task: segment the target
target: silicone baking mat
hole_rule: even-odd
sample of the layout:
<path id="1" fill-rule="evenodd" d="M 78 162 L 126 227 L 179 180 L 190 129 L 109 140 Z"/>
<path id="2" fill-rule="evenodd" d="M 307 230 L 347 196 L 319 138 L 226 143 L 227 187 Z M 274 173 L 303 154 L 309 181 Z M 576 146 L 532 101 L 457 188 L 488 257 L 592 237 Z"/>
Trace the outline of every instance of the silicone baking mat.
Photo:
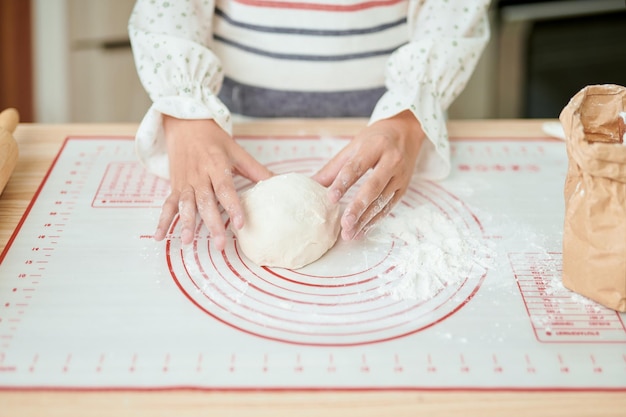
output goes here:
<path id="1" fill-rule="evenodd" d="M 151 239 L 169 183 L 146 172 L 136 159 L 131 137 L 69 137 L 65 143 L 0 259 L 0 388 L 105 389 L 517 389 L 626 390 L 626 338 L 625 317 L 566 290 L 561 284 L 561 234 L 563 219 L 563 185 L 567 164 L 565 144 L 554 140 L 473 140 L 458 138 L 451 142 L 453 173 L 441 183 L 414 179 L 399 206 L 407 216 L 427 207 L 472 244 L 467 268 L 455 270 L 459 274 L 425 299 L 394 291 L 394 257 L 404 246 L 396 238 L 340 242 L 318 262 L 297 271 L 256 267 L 241 254 L 231 233 L 225 251 L 215 252 L 203 226 L 198 227 L 194 243 L 181 248 L 176 222 L 164 243 Z M 320 137 L 238 137 L 245 148 L 274 171 L 312 173 L 348 142 L 346 138 Z M 246 180 L 236 178 L 239 191 L 251 185 Z"/>

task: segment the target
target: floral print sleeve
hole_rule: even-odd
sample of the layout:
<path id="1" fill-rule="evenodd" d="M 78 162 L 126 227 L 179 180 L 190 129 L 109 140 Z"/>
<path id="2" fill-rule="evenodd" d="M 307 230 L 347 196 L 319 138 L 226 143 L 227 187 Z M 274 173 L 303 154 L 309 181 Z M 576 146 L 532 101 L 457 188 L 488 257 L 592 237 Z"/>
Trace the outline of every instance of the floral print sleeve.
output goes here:
<path id="1" fill-rule="evenodd" d="M 369 123 L 392 116 L 409 109 L 420 122 L 427 137 L 418 158 L 416 172 L 419 176 L 435 179 L 446 177 L 450 170 L 450 155 L 445 116 L 446 110 L 465 86 L 489 38 L 488 13 L 489 0 L 410 0 L 408 20 L 410 33 L 410 42 L 396 50 L 388 59 L 386 71 L 386 83 L 387 91 L 379 101 Z"/>
<path id="2" fill-rule="evenodd" d="M 184 119 L 214 119 L 227 133 L 233 132 L 230 111 L 217 97 L 224 78 L 222 63 L 214 52 L 220 44 L 214 45 L 216 5 L 229 12 L 232 19 L 249 18 L 248 26 L 273 28 L 274 23 L 282 28 L 299 22 L 285 21 L 284 17 L 304 13 L 288 7 L 278 7 L 282 2 L 249 2 L 218 0 L 137 0 L 128 27 L 138 74 L 153 103 L 141 123 L 136 135 L 136 147 L 139 158 L 152 173 L 168 178 L 169 167 L 162 125 L 162 114 Z M 407 0 L 407 43 L 394 51 L 389 58 L 384 72 L 386 92 L 376 105 L 370 123 L 410 109 L 420 122 L 429 140 L 424 143 L 415 169 L 418 174 L 432 178 L 444 178 L 450 170 L 449 151 L 444 112 L 465 86 L 489 38 L 489 29 L 487 19 L 488 0 Z M 306 24 L 326 25 L 326 20 L 347 22 L 343 12 L 325 12 L 326 17 L 310 22 L 310 11 L 306 11 Z M 270 31 L 262 39 L 270 39 L 271 47 L 281 51 L 282 44 L 291 45 L 284 36 Z M 240 63 L 241 52 L 232 50 L 230 56 L 222 57 L 226 64 Z M 357 24 L 367 26 L 365 19 L 375 19 L 376 15 L 366 10 Z M 402 6 L 395 1 L 380 4 L 391 9 Z M 353 5 L 354 0 L 337 0 L 339 4 Z M 254 13 L 240 14 L 246 8 L 255 8 Z M 232 34 L 242 29 L 231 25 Z M 289 28 L 288 34 L 298 32 L 297 28 Z M 295 62 L 294 66 L 302 70 L 301 63 Z M 255 75 L 262 70 L 254 66 Z M 256 56 L 260 63 L 265 58 Z M 382 83 L 382 68 L 379 79 Z"/>
<path id="3" fill-rule="evenodd" d="M 136 147 L 139 158 L 151 172 L 166 178 L 169 173 L 167 155 L 162 127 L 162 114 L 184 119 L 213 119 L 226 131 L 230 133 L 232 129 L 229 111 L 217 97 L 223 78 L 221 61 L 211 50 L 214 1 L 138 0 L 129 21 L 129 33 L 138 74 L 153 103 L 139 127 L 136 137 Z"/>

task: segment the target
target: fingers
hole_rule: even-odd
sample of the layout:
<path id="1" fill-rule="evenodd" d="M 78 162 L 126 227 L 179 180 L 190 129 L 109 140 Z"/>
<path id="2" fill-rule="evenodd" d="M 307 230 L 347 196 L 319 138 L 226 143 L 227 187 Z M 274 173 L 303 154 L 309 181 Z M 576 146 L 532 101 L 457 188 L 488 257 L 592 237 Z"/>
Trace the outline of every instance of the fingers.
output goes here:
<path id="1" fill-rule="evenodd" d="M 220 206 L 224 208 L 234 227 L 239 228 L 243 227 L 244 215 L 233 181 L 233 171 L 240 172 L 244 176 L 256 181 L 270 177 L 272 173 L 251 156 L 218 126 L 211 123 L 191 123 L 185 122 L 185 132 L 182 131 L 182 125 L 173 124 L 171 136 L 184 135 L 185 141 L 172 140 L 168 141 L 168 154 L 170 158 L 170 172 L 172 191 L 164 204 L 155 235 L 155 239 L 162 240 L 177 213 L 179 214 L 182 244 L 187 244 L 193 241 L 198 213 L 209 232 L 212 244 L 220 251 L 225 248 L 226 234 Z"/>
<path id="2" fill-rule="evenodd" d="M 362 186 L 344 212 L 341 219 L 342 233 L 342 239 L 347 240 L 354 239 L 365 225 L 369 224 L 375 216 L 384 211 L 399 190 L 397 185 L 397 181 L 383 168 L 376 168 Z"/>
<path id="3" fill-rule="evenodd" d="M 227 164 L 219 164 L 206 174 L 202 185 L 195 188 L 190 185 L 186 186 L 182 192 L 173 191 L 163 204 L 161 213 L 154 236 L 157 241 L 163 240 L 177 213 L 179 214 L 181 240 L 184 245 L 193 242 L 196 225 L 196 217 L 198 213 L 209 232 L 212 244 L 219 252 L 225 248 L 226 238 L 225 226 L 219 206 L 223 207 L 235 227 L 239 229 L 244 225 L 244 213 L 236 190 L 231 172 Z M 256 171 L 262 177 L 271 176 L 271 172 L 267 169 Z"/>
<path id="4" fill-rule="evenodd" d="M 391 191 L 384 193 L 393 175 L 395 164 L 391 163 L 385 164 L 386 158 L 380 159 L 382 155 L 381 138 L 369 138 L 366 146 L 349 144 L 312 177 L 321 184 L 328 187 L 330 200 L 336 204 L 356 182 L 368 171 L 373 168 L 372 174 L 363 185 L 343 214 L 341 221 L 343 240 L 353 239 L 367 222 L 363 223 L 364 215 L 370 216 L 369 220 L 385 207 L 395 193 L 395 188 L 391 186 Z M 378 198 L 378 204 L 371 204 Z M 380 209 L 376 209 L 380 205 Z"/>
<path id="5" fill-rule="evenodd" d="M 350 157 L 351 151 L 350 152 L 351 146 L 349 145 L 345 147 L 336 155 L 330 160 L 316 173 L 311 177 L 316 181 L 325 187 L 329 187 L 337 177 L 342 167 L 346 164 Z"/>
<path id="6" fill-rule="evenodd" d="M 183 244 L 188 244 L 192 242 L 195 233 L 196 219 L 196 204 L 193 189 L 189 187 L 182 192 L 174 191 L 167 198 L 162 207 L 161 213 L 155 233 L 155 240 L 160 241 L 164 239 L 171 223 L 178 212 L 181 226 L 181 240 Z"/>
<path id="7" fill-rule="evenodd" d="M 236 171 L 244 177 L 249 179 L 254 182 L 262 181 L 269 178 L 274 175 L 268 168 L 260 163 L 242 148 L 238 146 L 233 153 L 234 167 Z"/>
<path id="8" fill-rule="evenodd" d="M 332 202 L 336 203 L 345 195 L 349 188 L 353 186 L 368 170 L 377 164 L 380 153 L 373 149 L 350 158 L 342 166 L 329 188 L 329 196 Z M 375 188 L 381 188 L 377 191 L 381 191 L 385 184 L 379 184 L 376 176 L 369 180 L 375 183 L 371 185 Z"/>
<path id="9" fill-rule="evenodd" d="M 380 218 L 390 211 L 393 206 L 403 195 L 410 180 L 411 171 L 402 168 L 402 157 L 395 152 L 390 152 L 382 156 L 373 169 L 370 176 L 366 179 L 344 212 L 341 220 L 342 232 L 342 239 L 347 240 L 354 239 L 359 237 Z"/>
<path id="10" fill-rule="evenodd" d="M 200 190 L 196 191 L 196 205 L 201 218 L 208 230 L 211 242 L 218 251 L 222 251 L 225 247 L 225 230 L 221 214 L 213 190 L 209 185 Z"/>
<path id="11" fill-rule="evenodd" d="M 231 172 L 226 163 L 216 163 L 209 171 L 206 175 L 203 185 L 194 190 L 194 201 L 193 208 L 196 209 L 209 232 L 211 243 L 218 251 L 222 251 L 225 247 L 226 237 L 224 222 L 218 206 L 221 205 L 224 209 L 236 228 L 242 228 L 244 216 L 242 208 L 237 195 Z M 182 209 L 180 214 L 183 230 L 182 228 L 181 237 L 184 243 L 189 243 L 186 239 L 185 228 L 186 223 Z M 194 212 L 194 226 L 195 224 L 195 210 Z M 181 193 L 181 202 L 183 196 Z"/>
<path id="12" fill-rule="evenodd" d="M 172 192 L 167 198 L 163 204 L 160 216 L 154 236 L 155 240 L 160 241 L 164 239 L 167 233 L 168 229 L 172 222 L 175 216 L 178 212 L 178 193 L 174 194 Z"/>
<path id="13" fill-rule="evenodd" d="M 181 240 L 183 244 L 190 244 L 193 240 L 195 232 L 196 222 L 196 211 L 195 193 L 192 187 L 188 187 L 181 192 L 178 203 L 179 218 L 181 225 Z"/>
<path id="14" fill-rule="evenodd" d="M 196 214 L 200 214 L 201 219 L 208 229 L 211 240 L 216 249 L 220 251 L 225 248 L 225 228 L 215 195 L 210 185 L 197 190 L 187 186 L 183 192 L 173 192 L 166 200 L 163 206 L 155 234 L 155 240 L 159 241 L 164 239 L 168 229 L 178 212 L 179 216 L 181 242 L 186 245 L 193 242 L 196 226 Z M 225 192 L 225 202 L 232 198 L 231 192 Z M 236 211 L 231 208 L 229 216 L 237 217 Z M 227 207 L 233 207 L 230 203 Z"/>
<path id="15" fill-rule="evenodd" d="M 391 194 L 390 198 L 381 196 L 387 203 L 379 210 L 374 209 L 366 211 L 362 217 L 363 221 L 358 224 L 354 229 L 358 231 L 354 235 L 353 239 L 359 239 L 364 236 L 377 222 L 388 214 L 402 197 L 404 190 L 399 190 Z"/>
<path id="16" fill-rule="evenodd" d="M 231 220 L 234 227 L 238 229 L 242 228 L 244 224 L 244 213 L 235 186 L 233 178 L 233 169 L 253 182 L 257 182 L 271 177 L 273 174 L 268 168 L 261 164 L 236 143 L 232 142 L 228 158 L 214 161 L 209 167 L 208 174 L 211 180 L 214 194 L 217 200 L 225 210 Z"/>

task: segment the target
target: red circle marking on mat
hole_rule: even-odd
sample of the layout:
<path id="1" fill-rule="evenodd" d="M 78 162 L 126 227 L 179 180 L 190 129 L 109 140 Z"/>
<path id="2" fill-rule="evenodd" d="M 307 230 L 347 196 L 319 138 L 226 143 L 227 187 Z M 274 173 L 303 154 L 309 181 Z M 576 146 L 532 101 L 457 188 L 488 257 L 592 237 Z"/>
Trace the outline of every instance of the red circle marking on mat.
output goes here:
<path id="1" fill-rule="evenodd" d="M 241 253 L 231 232 L 227 234 L 228 241 L 224 251 L 218 252 L 212 248 L 203 226 L 199 226 L 196 240 L 191 248 L 181 249 L 177 219 L 172 226 L 169 240 L 166 245 L 166 256 L 172 278 L 187 298 L 209 317 L 245 333 L 272 340 L 295 344 L 322 346 L 348 346 L 381 342 L 413 334 L 438 323 L 455 313 L 473 297 L 485 278 L 486 271 L 476 265 L 455 283 L 444 288 L 428 300 L 399 299 L 391 295 L 389 288 L 395 284 L 380 277 L 390 266 L 385 264 L 396 243 L 376 251 L 378 257 L 373 263 L 352 271 L 330 276 L 317 273 L 255 266 Z M 426 204 L 437 210 L 460 229 L 464 229 L 479 239 L 483 237 L 482 224 L 459 198 L 432 182 L 420 182 L 418 187 L 410 186 L 400 203 L 410 208 Z M 318 157 L 272 163 L 272 170 L 277 173 L 295 171 L 312 174 L 323 162 Z M 250 186 L 249 182 L 237 181 L 239 191 Z M 228 219 L 223 222 L 228 227 Z"/>

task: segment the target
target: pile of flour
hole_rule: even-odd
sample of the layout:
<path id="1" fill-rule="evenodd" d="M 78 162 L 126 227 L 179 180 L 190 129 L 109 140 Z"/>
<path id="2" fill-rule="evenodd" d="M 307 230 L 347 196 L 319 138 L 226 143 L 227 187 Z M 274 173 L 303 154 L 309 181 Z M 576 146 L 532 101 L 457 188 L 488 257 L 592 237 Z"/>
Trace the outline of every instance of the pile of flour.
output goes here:
<path id="1" fill-rule="evenodd" d="M 415 208 L 399 205 L 394 209 L 392 214 L 383 219 L 371 230 L 366 239 L 381 243 L 394 242 L 394 249 L 385 261 L 384 270 L 378 277 L 387 281 L 386 292 L 399 299 L 424 300 L 432 298 L 443 289 L 468 277 L 473 266 L 480 266 L 484 271 L 494 254 L 484 243 L 481 236 L 474 236 L 464 227 L 459 227 L 456 223 L 462 224 L 462 219 L 450 219 L 432 206 L 424 205 Z"/>

